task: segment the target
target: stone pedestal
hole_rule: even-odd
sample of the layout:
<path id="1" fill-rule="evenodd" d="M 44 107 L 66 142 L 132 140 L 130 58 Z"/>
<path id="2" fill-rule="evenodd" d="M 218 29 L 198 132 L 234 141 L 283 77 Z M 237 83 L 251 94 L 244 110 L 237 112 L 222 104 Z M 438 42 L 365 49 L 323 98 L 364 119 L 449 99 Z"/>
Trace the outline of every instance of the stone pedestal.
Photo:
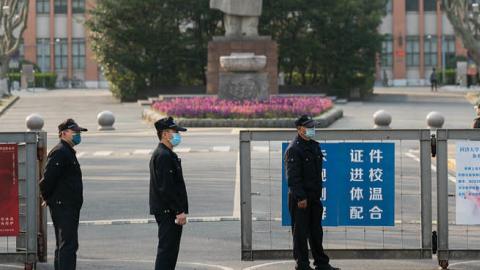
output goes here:
<path id="1" fill-rule="evenodd" d="M 242 40 L 230 40 L 224 37 L 216 37 L 213 41 L 209 42 L 208 49 L 207 85 L 207 94 L 219 94 L 220 78 L 221 74 L 230 73 L 220 66 L 220 56 L 228 56 L 234 53 L 253 53 L 256 55 L 263 55 L 267 57 L 267 61 L 266 65 L 258 74 L 268 73 L 268 94 L 278 94 L 278 81 L 277 77 L 278 71 L 278 47 L 276 42 L 271 40 L 269 37 L 259 37 L 254 39 Z M 260 77 L 253 80 L 257 82 L 262 79 Z"/>
<path id="2" fill-rule="evenodd" d="M 238 100 L 264 100 L 268 99 L 269 95 L 268 88 L 268 74 L 264 72 L 265 73 L 239 73 L 225 72 L 220 74 L 219 81 L 219 91 L 218 96 L 223 99 Z"/>

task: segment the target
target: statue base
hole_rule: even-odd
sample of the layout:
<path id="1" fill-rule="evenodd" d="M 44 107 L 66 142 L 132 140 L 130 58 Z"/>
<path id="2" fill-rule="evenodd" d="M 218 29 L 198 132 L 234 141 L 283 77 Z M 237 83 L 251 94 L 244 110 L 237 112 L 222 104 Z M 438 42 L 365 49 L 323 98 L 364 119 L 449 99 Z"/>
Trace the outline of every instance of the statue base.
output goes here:
<path id="1" fill-rule="evenodd" d="M 265 55 L 267 58 L 267 63 L 264 69 L 258 72 L 268 74 L 268 94 L 278 94 L 278 47 L 277 43 L 266 36 L 259 36 L 257 37 L 236 37 L 214 37 L 213 41 L 209 42 L 208 47 L 207 83 L 207 94 L 218 94 L 220 86 L 220 73 L 228 73 L 220 65 L 220 56 L 229 56 L 233 53 L 253 53 L 256 55 Z"/>
<path id="2" fill-rule="evenodd" d="M 247 72 L 243 73 L 234 72 L 221 72 L 219 78 L 219 91 L 218 95 L 220 99 L 239 100 L 264 100 L 268 99 L 269 95 L 268 90 L 268 74 L 266 73 Z"/>
<path id="3" fill-rule="evenodd" d="M 225 36 L 215 36 L 211 39 L 213 39 L 213 41 L 227 42 L 228 41 L 271 41 L 271 37 L 269 36 Z"/>

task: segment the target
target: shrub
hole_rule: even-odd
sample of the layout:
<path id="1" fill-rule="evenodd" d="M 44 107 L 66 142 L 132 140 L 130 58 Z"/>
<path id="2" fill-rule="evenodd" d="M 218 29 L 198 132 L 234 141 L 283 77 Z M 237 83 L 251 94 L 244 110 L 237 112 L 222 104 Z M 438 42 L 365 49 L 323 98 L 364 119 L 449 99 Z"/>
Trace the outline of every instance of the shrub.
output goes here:
<path id="1" fill-rule="evenodd" d="M 437 71 L 437 79 L 440 84 L 451 85 L 455 85 L 456 83 L 456 69 L 446 69 L 445 72 L 445 83 L 443 79 L 443 74 L 442 70 Z"/>
<path id="2" fill-rule="evenodd" d="M 48 73 L 35 73 L 35 81 L 33 87 L 42 87 L 46 88 L 51 89 L 55 88 L 56 80 L 57 82 L 57 77 L 56 73 L 50 72 L 46 72 Z M 9 73 L 8 75 L 9 79 L 9 83 L 10 87 L 12 85 L 14 81 L 21 83 L 21 74 L 19 73 Z"/>

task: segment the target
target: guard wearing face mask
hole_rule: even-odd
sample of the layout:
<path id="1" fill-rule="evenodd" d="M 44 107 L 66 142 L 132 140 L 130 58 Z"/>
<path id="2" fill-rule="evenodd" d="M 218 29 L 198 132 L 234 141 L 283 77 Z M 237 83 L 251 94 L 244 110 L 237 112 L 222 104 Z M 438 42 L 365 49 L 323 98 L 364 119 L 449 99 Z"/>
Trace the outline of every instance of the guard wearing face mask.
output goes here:
<path id="1" fill-rule="evenodd" d="M 78 229 L 80 212 L 83 202 L 83 192 L 82 173 L 76 155 L 75 146 L 81 143 L 81 133 L 88 130 L 81 127 L 72 119 L 67 119 L 58 126 L 60 142 L 50 151 L 42 179 L 39 184 L 42 197 L 44 201 L 49 207 L 55 231 L 56 241 L 56 246 L 54 262 L 54 270 L 72 270 L 76 269 L 76 253 L 78 249 Z"/>
<path id="2" fill-rule="evenodd" d="M 322 194 L 322 168 L 323 156 L 318 142 L 314 140 L 315 134 L 315 122 L 310 116 L 304 115 L 295 120 L 298 134 L 286 150 L 285 159 L 285 164 L 289 190 L 288 196 L 289 200 L 289 207 L 292 223 L 294 258 L 296 262 L 296 269 L 301 270 L 310 270 L 308 242 L 310 247 L 314 260 L 315 270 L 335 270 L 340 268 L 332 267 L 329 263 L 329 257 L 324 253 L 323 244 L 323 231 L 321 223 L 323 211 L 323 206 L 320 199 Z"/>
<path id="3" fill-rule="evenodd" d="M 179 132 L 184 132 L 186 129 L 177 125 L 172 117 L 159 119 L 155 124 L 155 126 L 160 143 L 153 153 L 150 162 L 150 213 L 155 216 L 158 226 L 158 236 L 159 240 L 155 265 L 155 270 L 174 270 L 179 252 L 180 242 L 183 227 L 187 221 L 186 216 L 188 213 L 188 201 L 186 188 L 183 176 L 180 158 L 174 153 L 174 147 L 179 145 L 181 141 L 181 136 Z"/>

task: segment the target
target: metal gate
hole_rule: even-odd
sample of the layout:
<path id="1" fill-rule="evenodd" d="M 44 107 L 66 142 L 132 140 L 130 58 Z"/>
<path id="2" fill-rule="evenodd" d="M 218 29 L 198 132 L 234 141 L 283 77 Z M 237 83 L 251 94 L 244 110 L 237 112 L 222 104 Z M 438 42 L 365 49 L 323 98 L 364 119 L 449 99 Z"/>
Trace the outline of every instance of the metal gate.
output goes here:
<path id="1" fill-rule="evenodd" d="M 431 163 L 432 145 L 431 130 L 319 130 L 317 137 L 319 142 L 395 142 L 395 163 L 399 172 L 395 178 L 398 189 L 395 195 L 396 204 L 395 224 L 393 228 L 341 227 L 335 228 L 324 228 L 324 246 L 331 257 L 341 259 L 432 259 L 432 196 Z M 240 148 L 241 236 L 241 260 L 285 259 L 292 258 L 291 235 L 290 228 L 281 227 L 278 211 L 278 199 L 282 157 L 278 143 L 292 140 L 296 135 L 296 131 L 291 129 L 266 131 L 246 130 L 240 132 Z"/>
<path id="2" fill-rule="evenodd" d="M 15 237 L 0 237 L 0 263 L 21 263 L 25 265 L 25 269 L 33 269 L 37 261 L 45 262 L 47 257 L 46 250 L 46 221 L 45 208 L 41 207 L 38 187 L 38 183 L 45 158 L 46 152 L 46 140 L 47 136 L 45 132 L 30 132 L 10 133 L 0 133 L 0 146 L 3 144 L 12 144 L 17 146 L 18 151 L 17 155 L 18 159 L 18 191 L 19 213 L 19 234 Z"/>
<path id="3" fill-rule="evenodd" d="M 438 239 L 438 258 L 440 266 L 446 270 L 449 260 L 455 260 L 480 259 L 480 225 L 458 225 L 454 220 L 455 208 L 455 196 L 452 195 L 451 191 L 457 183 L 455 176 L 449 174 L 449 158 L 453 156 L 452 149 L 454 145 L 458 140 L 467 141 L 480 141 L 480 131 L 473 129 L 458 130 L 446 129 L 439 129 L 436 133 L 437 165 L 437 179 Z M 456 160 L 452 157 L 450 161 Z"/>

